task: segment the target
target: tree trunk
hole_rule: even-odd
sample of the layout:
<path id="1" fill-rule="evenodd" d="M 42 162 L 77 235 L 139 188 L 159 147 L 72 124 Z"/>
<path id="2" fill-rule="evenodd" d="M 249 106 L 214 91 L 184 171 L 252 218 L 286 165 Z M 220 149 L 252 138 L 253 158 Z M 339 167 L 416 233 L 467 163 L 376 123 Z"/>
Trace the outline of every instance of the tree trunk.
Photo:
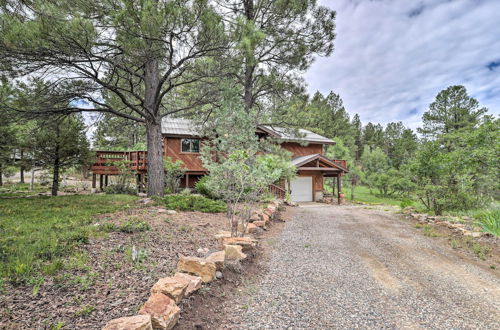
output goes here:
<path id="1" fill-rule="evenodd" d="M 24 184 L 25 183 L 24 174 L 24 152 L 22 148 L 20 151 L 20 163 L 21 161 L 20 170 L 20 183 Z"/>
<path id="2" fill-rule="evenodd" d="M 159 95 L 159 69 L 158 60 L 152 59 L 145 63 L 145 102 L 144 106 L 147 112 L 146 125 L 147 142 L 148 180 L 148 196 L 164 196 L 165 174 L 163 164 L 163 160 L 162 149 L 163 151 L 161 128 L 161 117 L 159 113 L 160 100 L 158 99 Z"/>
<path id="3" fill-rule="evenodd" d="M 54 155 L 53 172 L 53 179 L 51 193 L 52 196 L 57 196 L 59 185 L 59 180 L 60 158 L 60 149 L 59 140 L 60 134 L 59 125 L 57 125 L 56 128 L 56 143 Z"/>
<path id="4" fill-rule="evenodd" d="M 162 145 L 161 126 L 159 122 L 150 122 L 148 121 L 146 125 L 147 133 L 147 148 L 148 150 L 147 155 L 148 165 L 147 169 L 148 175 L 148 196 L 163 196 L 164 192 L 165 176 L 163 164 Z"/>
<path id="5" fill-rule="evenodd" d="M 35 172 L 35 168 L 33 163 L 32 165 L 31 172 L 30 185 L 29 190 L 32 191 L 33 191 L 34 186 Z"/>
<path id="6" fill-rule="evenodd" d="M 0 186 L 3 186 L 3 172 L 1 164 L 0 167 Z"/>
<path id="7" fill-rule="evenodd" d="M 244 103 L 246 112 L 250 111 L 253 105 L 253 97 L 252 93 L 253 87 L 253 74 L 255 66 L 253 62 L 254 62 L 254 58 L 250 58 L 249 55 L 245 55 L 244 90 Z M 254 7 L 253 0 L 245 0 L 244 3 L 245 12 L 245 16 L 247 21 L 254 21 Z"/>
<path id="8" fill-rule="evenodd" d="M 57 196 L 58 192 L 59 184 L 59 172 L 60 166 L 59 149 L 59 145 L 57 145 L 56 148 L 56 155 L 54 160 L 53 169 L 53 178 L 51 194 L 53 196 Z"/>

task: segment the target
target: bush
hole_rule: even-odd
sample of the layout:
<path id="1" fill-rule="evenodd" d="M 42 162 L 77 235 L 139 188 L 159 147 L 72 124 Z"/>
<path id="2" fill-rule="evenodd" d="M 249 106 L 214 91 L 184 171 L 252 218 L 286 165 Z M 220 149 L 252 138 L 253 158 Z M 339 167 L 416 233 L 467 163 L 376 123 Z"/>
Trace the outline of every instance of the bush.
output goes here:
<path id="1" fill-rule="evenodd" d="M 165 197 L 164 201 L 167 208 L 176 210 L 185 211 L 198 211 L 207 213 L 211 213 L 226 212 L 227 208 L 225 204 L 221 201 L 212 200 L 200 195 L 182 194 L 176 195 L 170 195 Z"/>
<path id="2" fill-rule="evenodd" d="M 414 205 L 414 202 L 412 200 L 408 199 L 403 199 L 400 204 L 400 206 L 403 210 L 404 209 L 406 208 Z"/>
<path id="3" fill-rule="evenodd" d="M 111 184 L 113 185 L 109 185 L 103 190 L 108 194 L 125 194 L 134 195 L 138 192 L 135 188 L 130 185 L 126 184 Z"/>
<path id="4" fill-rule="evenodd" d="M 483 212 L 475 217 L 479 220 L 475 223 L 481 227 L 482 231 L 489 233 L 495 236 L 500 236 L 500 210 L 496 210 L 492 211 Z"/>
<path id="5" fill-rule="evenodd" d="M 217 197 L 212 190 L 208 187 L 207 182 L 210 178 L 208 176 L 204 176 L 196 182 L 195 186 L 195 190 L 200 194 L 211 199 L 217 199 Z"/>

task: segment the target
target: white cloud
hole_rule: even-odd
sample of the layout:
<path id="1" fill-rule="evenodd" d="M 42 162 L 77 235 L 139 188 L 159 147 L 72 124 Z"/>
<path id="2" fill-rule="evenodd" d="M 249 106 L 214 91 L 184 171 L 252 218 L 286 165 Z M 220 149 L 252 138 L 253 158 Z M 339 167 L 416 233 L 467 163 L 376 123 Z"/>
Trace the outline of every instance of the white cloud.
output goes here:
<path id="1" fill-rule="evenodd" d="M 341 95 L 350 114 L 359 113 L 363 122 L 370 121 L 384 123 L 401 120 L 413 128 L 418 127 L 423 113 L 439 91 L 451 85 L 462 84 L 468 89 L 469 93 L 490 109 L 490 113 L 500 114 L 500 65 L 487 68 L 490 63 L 500 63 L 500 0 L 426 0 L 422 1 L 390 0 L 369 1 L 365 0 L 336 0 L 319 2 L 337 11 L 337 35 L 334 54 L 328 58 L 318 58 L 305 75 L 309 91 L 327 93 L 331 90 Z"/>

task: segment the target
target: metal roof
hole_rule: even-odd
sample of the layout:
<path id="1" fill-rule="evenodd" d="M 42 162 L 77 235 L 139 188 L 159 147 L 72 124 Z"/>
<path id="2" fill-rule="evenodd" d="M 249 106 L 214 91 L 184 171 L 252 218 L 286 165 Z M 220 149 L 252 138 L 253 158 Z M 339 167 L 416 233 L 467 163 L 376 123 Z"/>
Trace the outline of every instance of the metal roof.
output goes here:
<path id="1" fill-rule="evenodd" d="M 291 160 L 292 164 L 299 168 L 303 165 L 308 163 L 316 159 L 320 159 L 321 160 L 325 163 L 346 173 L 350 172 L 345 168 L 333 160 L 332 160 L 328 158 L 323 155 L 316 153 L 317 154 L 313 154 L 297 157 Z M 318 166 L 318 170 L 324 169 L 325 168 L 319 167 Z"/>
<path id="2" fill-rule="evenodd" d="M 171 135 L 194 136 L 199 136 L 199 133 L 193 121 L 188 119 L 168 117 L 163 117 L 161 125 L 162 127 L 162 134 Z"/>
<path id="3" fill-rule="evenodd" d="M 308 155 L 297 157 L 295 158 L 291 161 L 293 165 L 302 164 L 300 163 L 307 162 L 308 160 L 312 160 L 316 158 L 319 154 L 310 154 L 312 155 Z"/>
<path id="4" fill-rule="evenodd" d="M 286 129 L 284 128 L 266 125 L 259 125 L 258 128 L 280 139 L 287 141 L 306 142 L 326 144 L 335 144 L 335 142 L 327 138 L 320 135 L 304 129 L 298 129 L 300 136 L 295 136 Z M 192 120 L 182 118 L 164 117 L 162 120 L 162 134 L 170 135 L 193 136 L 199 136 L 199 132 L 196 126 Z"/>
<path id="5" fill-rule="evenodd" d="M 300 141 L 308 142 L 326 144 L 335 144 L 335 142 L 325 137 L 305 129 L 298 129 L 299 135 L 295 135 L 291 133 L 291 132 L 284 128 L 266 125 L 259 125 L 259 128 L 269 132 L 279 138 L 284 140 L 302 142 Z"/>

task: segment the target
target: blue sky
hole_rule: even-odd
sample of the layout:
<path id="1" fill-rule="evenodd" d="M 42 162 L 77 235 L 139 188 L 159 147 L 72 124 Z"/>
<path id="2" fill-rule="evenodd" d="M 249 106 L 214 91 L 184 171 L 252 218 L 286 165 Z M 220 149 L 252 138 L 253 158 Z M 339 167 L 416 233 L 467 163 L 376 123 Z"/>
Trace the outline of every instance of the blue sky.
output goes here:
<path id="1" fill-rule="evenodd" d="M 310 94 L 319 91 L 326 94 L 332 91 L 340 94 L 348 111 L 352 114 L 359 113 L 364 124 L 370 121 L 384 124 L 393 121 L 401 121 L 413 128 L 418 127 L 423 113 L 439 91 L 451 85 L 460 84 L 465 86 L 471 95 L 479 100 L 480 104 L 489 108 L 489 112 L 498 115 L 500 111 L 500 0 L 324 0 L 318 2 L 337 11 L 337 35 L 334 52 L 329 58 L 318 58 L 305 75 Z"/>

